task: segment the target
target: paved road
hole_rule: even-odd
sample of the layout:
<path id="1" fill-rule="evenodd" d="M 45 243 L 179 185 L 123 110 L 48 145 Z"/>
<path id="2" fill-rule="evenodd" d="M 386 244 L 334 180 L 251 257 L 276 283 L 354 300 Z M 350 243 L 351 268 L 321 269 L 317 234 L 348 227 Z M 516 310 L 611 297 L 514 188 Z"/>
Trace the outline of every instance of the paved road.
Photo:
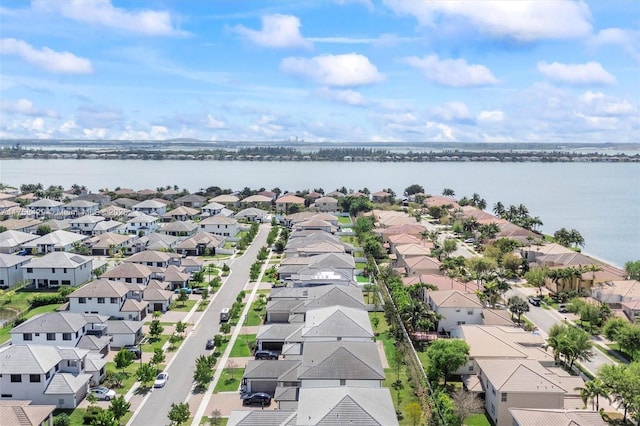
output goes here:
<path id="1" fill-rule="evenodd" d="M 546 309 L 529 305 L 530 311 L 524 315 L 540 330 L 542 336 L 546 338 L 551 327 L 555 324 L 565 321 L 569 321 L 573 318 L 573 314 L 562 314 L 552 309 Z M 602 365 L 615 363 L 612 360 L 596 348 L 593 349 L 594 357 L 589 361 L 579 363 L 594 376 Z M 505 300 L 514 295 L 518 295 L 527 301 L 527 298 L 535 293 L 535 289 L 529 288 L 513 288 L 505 294 Z M 598 337 L 592 337 L 595 346 L 598 342 Z"/>
<path id="2" fill-rule="evenodd" d="M 165 387 L 160 389 L 154 389 L 128 424 L 134 426 L 163 425 L 170 424 L 167 415 L 170 409 L 171 403 L 180 403 L 185 401 L 189 396 L 193 386 L 193 374 L 196 360 L 199 356 L 204 354 L 208 355 L 211 351 L 205 350 L 205 341 L 219 332 L 219 311 L 225 307 L 231 307 L 239 291 L 243 289 L 249 278 L 250 265 L 255 262 L 257 254 L 260 248 L 265 245 L 270 228 L 270 224 L 263 224 L 252 244 L 243 255 L 228 262 L 232 272 L 223 285 L 215 295 L 208 308 L 204 313 L 198 325 L 187 337 L 167 370 L 170 379 Z"/>

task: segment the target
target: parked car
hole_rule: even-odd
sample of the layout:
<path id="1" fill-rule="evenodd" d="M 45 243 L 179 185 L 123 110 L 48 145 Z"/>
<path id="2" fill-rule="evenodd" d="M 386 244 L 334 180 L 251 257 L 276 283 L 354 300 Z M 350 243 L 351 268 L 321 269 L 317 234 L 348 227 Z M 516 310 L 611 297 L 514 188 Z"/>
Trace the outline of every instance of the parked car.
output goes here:
<path id="1" fill-rule="evenodd" d="M 475 243 L 477 241 L 473 238 L 469 238 L 464 240 L 464 243 L 471 244 Z"/>
<path id="2" fill-rule="evenodd" d="M 208 291 L 207 287 L 195 287 L 197 288 L 193 288 L 192 291 L 193 294 L 202 294 L 206 288 Z"/>
<path id="3" fill-rule="evenodd" d="M 98 387 L 94 387 L 90 388 L 89 393 L 95 397 L 99 400 L 103 400 L 108 401 L 116 397 L 116 392 L 115 391 L 105 387 L 99 386 Z"/>
<path id="4" fill-rule="evenodd" d="M 124 349 L 134 354 L 135 359 L 140 359 L 142 355 L 142 353 L 139 347 L 135 346 L 127 345 L 128 346 L 124 346 L 123 350 Z"/>
<path id="5" fill-rule="evenodd" d="M 259 392 L 247 395 L 242 397 L 243 405 L 259 404 L 263 406 L 269 406 L 271 403 L 271 395 L 262 392 Z"/>
<path id="6" fill-rule="evenodd" d="M 206 346 L 204 347 L 208 350 L 210 350 L 214 349 L 214 340 L 215 339 L 211 338 L 206 341 Z"/>
<path id="7" fill-rule="evenodd" d="M 529 297 L 528 300 L 531 305 L 536 306 L 540 306 L 541 304 L 541 299 L 538 297 Z"/>
<path id="8" fill-rule="evenodd" d="M 568 311 L 567 305 L 565 304 L 559 304 L 558 307 L 558 311 L 561 313 L 567 313 Z"/>
<path id="9" fill-rule="evenodd" d="M 169 379 L 169 374 L 165 372 L 162 372 L 158 374 L 154 383 L 154 388 L 159 388 L 164 387 Z"/>
<path id="10" fill-rule="evenodd" d="M 256 351 L 254 356 L 256 360 L 264 360 L 266 359 L 271 360 L 277 360 L 278 358 L 278 354 L 274 352 L 267 350 L 260 350 Z"/>
<path id="11" fill-rule="evenodd" d="M 188 287 L 181 287 L 183 288 L 178 288 L 174 290 L 175 295 L 176 294 L 178 294 L 183 290 L 184 290 L 186 294 L 192 294 L 192 289 Z"/>

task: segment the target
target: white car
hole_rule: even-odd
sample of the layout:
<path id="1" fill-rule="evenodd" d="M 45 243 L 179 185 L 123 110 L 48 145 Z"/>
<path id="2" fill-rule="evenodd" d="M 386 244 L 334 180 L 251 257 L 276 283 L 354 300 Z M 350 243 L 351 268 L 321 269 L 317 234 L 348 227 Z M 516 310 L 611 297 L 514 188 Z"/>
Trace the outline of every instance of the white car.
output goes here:
<path id="1" fill-rule="evenodd" d="M 92 387 L 89 391 L 91 395 L 92 395 L 98 399 L 98 400 L 102 400 L 109 401 L 114 398 L 115 398 L 116 394 L 117 393 L 113 390 L 109 389 L 105 387 Z"/>
<path id="2" fill-rule="evenodd" d="M 154 388 L 159 388 L 164 387 L 167 382 L 169 378 L 169 374 L 165 372 L 161 372 L 163 373 L 158 374 L 154 383 Z"/>

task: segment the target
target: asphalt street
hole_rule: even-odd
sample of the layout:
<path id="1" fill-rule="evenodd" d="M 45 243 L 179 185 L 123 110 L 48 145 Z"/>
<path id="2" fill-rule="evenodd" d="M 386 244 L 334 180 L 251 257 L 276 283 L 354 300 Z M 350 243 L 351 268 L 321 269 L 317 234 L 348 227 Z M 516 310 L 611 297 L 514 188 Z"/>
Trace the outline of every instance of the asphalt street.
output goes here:
<path id="1" fill-rule="evenodd" d="M 212 352 L 205 349 L 206 340 L 217 334 L 220 328 L 219 313 L 225 307 L 231 307 L 237 295 L 245 286 L 249 279 L 250 265 L 255 262 L 257 254 L 260 248 L 265 245 L 270 228 L 270 224 L 263 224 L 253 242 L 243 255 L 227 262 L 231 269 L 231 273 L 218 291 L 212 296 L 212 300 L 200 320 L 198 324 L 186 338 L 179 350 L 166 370 L 169 374 L 170 378 L 165 387 L 152 390 L 142 403 L 141 407 L 135 412 L 128 424 L 133 426 L 166 425 L 170 423 L 167 416 L 172 403 L 181 403 L 186 401 L 189 397 L 193 387 L 193 374 L 195 367 L 195 360 L 201 355 L 208 355 Z"/>

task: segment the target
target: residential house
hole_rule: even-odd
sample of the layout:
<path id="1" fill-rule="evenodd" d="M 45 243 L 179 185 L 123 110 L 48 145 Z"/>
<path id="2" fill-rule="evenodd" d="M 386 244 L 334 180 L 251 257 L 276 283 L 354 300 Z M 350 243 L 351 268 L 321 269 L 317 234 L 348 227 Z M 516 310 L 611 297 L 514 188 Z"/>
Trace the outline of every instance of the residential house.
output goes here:
<path id="1" fill-rule="evenodd" d="M 53 406 L 63 409 L 74 409 L 84 399 L 87 393 L 92 375 L 84 373 L 81 361 L 79 369 L 76 360 L 65 360 L 59 350 L 52 346 L 26 345 L 12 345 L 0 348 L 0 388 L 2 392 L 0 396 L 0 401 L 13 400 L 30 400 L 34 405 L 43 406 Z"/>
<path id="2" fill-rule="evenodd" d="M 509 411 L 513 419 L 513 426 L 536 426 L 543 425 L 566 426 L 607 426 L 608 424 L 600 413 L 596 411 L 584 410 L 580 409 L 576 410 L 560 409 L 536 408 L 510 408 Z"/>
<path id="3" fill-rule="evenodd" d="M 94 328 L 93 323 L 83 314 L 72 312 L 61 311 L 59 312 L 50 312 L 34 316 L 23 323 L 10 330 L 12 345 L 37 345 L 66 346 L 75 347 L 78 343 L 81 337 L 88 333 L 88 330 Z M 108 317 L 102 317 L 97 320 L 102 322 L 103 326 Z M 104 331 L 104 329 L 98 330 L 101 324 L 96 324 L 95 329 L 99 331 Z M 90 318 L 96 318 L 95 314 Z"/>
<path id="4" fill-rule="evenodd" d="M 559 368 L 546 368 L 534 360 L 502 359 L 484 360 L 477 361 L 479 370 L 478 376 L 485 394 L 485 409 L 492 423 L 497 426 L 513 425 L 513 419 L 509 409 L 514 408 L 536 408 L 547 409 L 582 408 L 583 404 L 576 389 L 584 387 L 584 381 L 578 376 L 573 376 Z"/>
<path id="5" fill-rule="evenodd" d="M 115 320 L 107 321 L 108 334 L 112 337 L 112 347 L 117 348 L 121 348 L 125 346 L 137 345 L 143 337 L 142 329 L 143 325 L 143 321 Z"/>
<path id="6" fill-rule="evenodd" d="M 168 212 L 162 218 L 163 222 L 178 221 L 193 221 L 200 213 L 200 211 L 194 208 L 183 206 L 181 206 Z"/>
<path id="7" fill-rule="evenodd" d="M 322 231 L 326 232 L 330 234 L 335 234 L 338 230 L 338 228 L 327 221 L 316 219 L 312 219 L 307 221 L 295 223 L 293 226 L 293 231 Z"/>
<path id="8" fill-rule="evenodd" d="M 201 217 L 214 216 L 219 215 L 225 207 L 224 205 L 216 202 L 211 202 L 205 206 L 201 208 Z"/>
<path id="9" fill-rule="evenodd" d="M 318 211 L 325 212 L 333 212 L 338 211 L 338 201 L 336 198 L 324 196 L 319 198 L 314 201 L 314 206 Z"/>
<path id="10" fill-rule="evenodd" d="M 179 237 L 158 233 L 153 233 L 136 238 L 127 246 L 126 251 L 127 254 L 133 254 L 147 250 L 160 251 L 174 251 L 179 243 L 185 237 Z"/>
<path id="11" fill-rule="evenodd" d="M 305 317 L 305 325 L 301 332 L 301 335 L 305 342 L 322 341 L 322 342 L 337 341 L 370 341 L 373 337 L 373 332 L 367 311 L 362 309 L 342 306 L 331 306 L 308 310 Z"/>
<path id="12" fill-rule="evenodd" d="M 124 261 L 143 265 L 150 267 L 166 268 L 171 265 L 180 266 L 181 257 L 179 254 L 159 251 L 148 250 L 134 254 Z"/>
<path id="13" fill-rule="evenodd" d="M 38 227 L 42 222 L 42 221 L 38 219 L 28 218 L 20 218 L 18 219 L 11 218 L 0 221 L 0 226 L 8 230 L 12 230 L 27 233 L 35 233 Z"/>
<path id="14" fill-rule="evenodd" d="M 93 258 L 76 254 L 64 252 L 52 252 L 40 258 L 33 258 L 29 263 L 22 265 L 24 279 L 36 288 L 55 288 L 65 285 L 76 287 L 90 280 L 92 276 L 94 263 Z"/>
<path id="15" fill-rule="evenodd" d="M 120 281 L 127 283 L 132 283 L 136 284 L 147 285 L 151 279 L 152 275 L 152 271 L 148 266 L 135 263 L 124 262 L 108 270 L 99 277 L 105 279 Z"/>
<path id="16" fill-rule="evenodd" d="M 601 283 L 591 288 L 591 296 L 598 301 L 606 304 L 615 309 L 619 309 L 621 303 L 640 299 L 640 281 L 634 280 L 616 280 Z"/>
<path id="17" fill-rule="evenodd" d="M 256 194 L 257 195 L 252 195 L 245 198 L 241 200 L 240 205 L 257 207 L 258 206 L 267 208 L 271 206 L 272 198 L 264 195 Z"/>
<path id="18" fill-rule="evenodd" d="M 292 275 L 296 274 L 305 269 L 309 268 L 313 268 L 317 270 L 324 269 L 331 269 L 342 275 L 350 277 L 355 277 L 355 262 L 353 256 L 347 254 L 337 253 L 330 253 L 313 256 L 303 257 L 295 257 L 283 259 L 278 269 L 278 273 L 279 279 L 284 281 L 291 280 Z"/>
<path id="19" fill-rule="evenodd" d="M 293 206 L 297 206 L 298 209 L 302 210 L 305 206 L 305 199 L 290 193 L 288 193 L 275 200 L 276 208 L 277 213 L 283 213 L 288 214 Z"/>
<path id="20" fill-rule="evenodd" d="M 287 425 L 294 421 L 297 415 L 296 411 L 292 409 L 285 409 L 280 407 L 276 410 L 236 410 L 231 412 L 230 416 L 227 420 L 227 426 L 237 426 L 253 424 L 254 425 Z"/>
<path id="21" fill-rule="evenodd" d="M 98 204 L 99 208 L 101 208 L 107 205 L 111 202 L 111 196 L 94 193 L 83 194 L 79 196 L 75 199 L 79 201 L 82 200 L 89 201 Z"/>
<path id="22" fill-rule="evenodd" d="M 125 252 L 130 242 L 132 242 L 135 237 L 131 235 L 114 233 L 110 232 L 94 236 L 84 241 L 84 244 L 91 249 L 91 254 L 95 256 L 111 256 L 119 252 Z"/>
<path id="23" fill-rule="evenodd" d="M 48 227 L 51 231 L 56 231 L 61 230 L 70 231 L 70 219 L 48 219 L 44 221 L 43 221 L 41 225 Z"/>
<path id="24" fill-rule="evenodd" d="M 121 318 L 134 321 L 141 321 L 146 317 L 148 303 L 142 301 L 142 289 L 135 291 L 131 286 L 119 281 L 100 279 L 91 282 L 83 286 L 67 296 L 69 301 L 68 308 L 69 312 L 98 314 L 112 318 Z"/>
<path id="25" fill-rule="evenodd" d="M 62 216 L 63 208 L 63 203 L 55 200 L 49 199 L 41 199 L 26 205 L 27 208 L 36 212 L 36 218 L 51 218 L 59 216 Z"/>
<path id="26" fill-rule="evenodd" d="M 126 232 L 126 228 L 125 224 L 116 220 L 112 219 L 108 219 L 103 221 L 96 223 L 92 231 L 92 235 L 99 235 L 110 232 L 114 233 L 125 234 Z"/>
<path id="27" fill-rule="evenodd" d="M 71 217 L 78 217 L 88 215 L 94 215 L 98 211 L 99 207 L 98 203 L 87 200 L 80 199 L 76 199 L 62 206 L 66 216 Z"/>
<path id="28" fill-rule="evenodd" d="M 56 405 L 32 405 L 30 400 L 17 400 L 5 401 L 0 398 L 0 418 L 4 424 L 8 425 L 25 426 L 53 426 L 53 413 L 56 408 Z"/>
<path id="29" fill-rule="evenodd" d="M 70 251 L 73 247 L 75 243 L 81 243 L 89 237 L 62 230 L 57 230 L 30 241 L 23 244 L 23 247 L 30 250 L 32 254 L 43 254 L 61 251 Z"/>
<path id="30" fill-rule="evenodd" d="M 431 253 L 431 248 L 423 244 L 413 243 L 409 243 L 407 244 L 401 244 L 395 245 L 392 253 L 394 260 L 396 266 L 406 267 L 408 259 L 412 258 L 421 257 L 429 257 Z"/>
<path id="31" fill-rule="evenodd" d="M 256 346 L 258 350 L 270 350 L 276 352 L 280 352 L 284 353 L 284 349 L 285 345 L 300 345 L 303 340 L 300 334 L 304 326 L 304 323 L 271 323 L 260 327 L 258 332 L 256 335 Z M 295 353 L 297 355 L 301 354 L 299 348 Z M 300 357 L 293 357 L 293 359 L 297 359 Z M 288 359 L 288 356 L 283 357 Z"/>
<path id="32" fill-rule="evenodd" d="M 181 259 L 181 266 L 186 273 L 192 274 L 203 270 L 204 266 L 204 261 L 197 258 L 190 257 L 186 257 Z"/>
<path id="33" fill-rule="evenodd" d="M 163 234 L 170 235 L 178 237 L 184 237 L 191 236 L 198 232 L 199 228 L 199 224 L 190 220 L 184 221 L 175 221 L 162 224 L 158 232 Z"/>
<path id="34" fill-rule="evenodd" d="M 143 235 L 149 235 L 155 232 L 159 227 L 158 219 L 159 218 L 142 213 L 127 220 L 126 223 L 125 231 L 130 234 Z"/>
<path id="35" fill-rule="evenodd" d="M 627 317 L 631 322 L 636 323 L 640 322 L 640 299 L 631 300 L 627 301 L 621 303 L 622 310 Z"/>
<path id="36" fill-rule="evenodd" d="M 440 262 L 436 259 L 431 257 L 425 256 L 418 256 L 414 257 L 405 258 L 404 263 L 404 269 L 407 277 L 420 275 L 439 274 L 441 273 L 440 268 Z"/>
<path id="37" fill-rule="evenodd" d="M 10 254 L 20 252 L 23 248 L 23 244 L 27 243 L 38 238 L 40 236 L 29 233 L 13 230 L 7 230 L 0 233 L 0 253 Z"/>
<path id="38" fill-rule="evenodd" d="M 431 310 L 442 317 L 438 320 L 437 331 L 440 332 L 448 333 L 455 327 L 464 324 L 483 324 L 482 312 L 484 307 L 475 293 L 466 293 L 455 290 L 444 290 L 442 291 L 427 291 L 427 303 Z"/>
<path id="39" fill-rule="evenodd" d="M 159 217 L 165 215 L 167 205 L 162 202 L 154 200 L 145 200 L 134 205 L 130 208 L 134 211 L 137 211 L 145 214 L 146 215 Z"/>
<path id="40" fill-rule="evenodd" d="M 15 286 L 24 280 L 24 270 L 22 267 L 30 262 L 31 258 L 26 256 L 16 256 L 18 255 L 0 253 L 0 289 L 7 289 Z"/>
<path id="41" fill-rule="evenodd" d="M 377 203 L 381 203 L 386 202 L 391 198 L 392 200 L 392 194 L 388 192 L 384 191 L 378 191 L 371 194 L 371 198 L 372 202 Z"/>
<path id="42" fill-rule="evenodd" d="M 239 231 L 238 220 L 218 215 L 208 217 L 200 221 L 200 230 L 212 234 L 227 237 L 235 237 Z"/>
<path id="43" fill-rule="evenodd" d="M 205 205 L 207 201 L 206 197 L 195 194 L 187 194 L 187 195 L 177 198 L 173 201 L 179 206 L 183 206 L 191 208 L 200 208 Z"/>
<path id="44" fill-rule="evenodd" d="M 274 396 L 278 383 L 278 379 L 284 374 L 292 371 L 300 365 L 300 361 L 296 360 L 280 360 L 276 361 L 268 360 L 248 360 L 242 380 L 242 389 L 249 393 L 256 392 L 264 392 Z"/>
<path id="45" fill-rule="evenodd" d="M 199 232 L 194 235 L 182 241 L 176 245 L 175 249 L 177 253 L 181 253 L 182 255 L 191 256 L 216 255 L 216 250 L 223 247 L 225 243 L 225 238 L 206 232 Z"/>
<path id="46" fill-rule="evenodd" d="M 157 311 L 162 312 L 166 312 L 171 304 L 172 303 L 175 292 L 167 290 L 169 283 L 162 282 L 155 280 L 151 280 L 149 284 L 143 289 L 143 300 L 148 303 L 147 307 L 149 312 L 153 312 Z"/>
<path id="47" fill-rule="evenodd" d="M 269 212 L 255 207 L 250 207 L 252 208 L 247 208 L 240 211 L 234 214 L 234 218 L 241 221 L 253 222 L 257 222 L 261 223 L 265 221 L 265 219 L 269 214 Z"/>
<path id="48" fill-rule="evenodd" d="M 222 204 L 228 207 L 238 207 L 240 198 L 236 196 L 231 194 L 222 194 L 208 200 L 209 203 L 217 203 Z"/>
<path id="49" fill-rule="evenodd" d="M 109 205 L 99 210 L 96 214 L 104 217 L 107 219 L 118 220 L 122 220 L 128 217 L 131 212 L 131 210 L 127 208 L 116 205 Z"/>
<path id="50" fill-rule="evenodd" d="M 70 220 L 70 224 L 69 231 L 84 235 L 93 235 L 94 229 L 98 223 L 105 221 L 104 217 L 100 216 L 84 215 L 86 216 L 76 217 Z"/>

